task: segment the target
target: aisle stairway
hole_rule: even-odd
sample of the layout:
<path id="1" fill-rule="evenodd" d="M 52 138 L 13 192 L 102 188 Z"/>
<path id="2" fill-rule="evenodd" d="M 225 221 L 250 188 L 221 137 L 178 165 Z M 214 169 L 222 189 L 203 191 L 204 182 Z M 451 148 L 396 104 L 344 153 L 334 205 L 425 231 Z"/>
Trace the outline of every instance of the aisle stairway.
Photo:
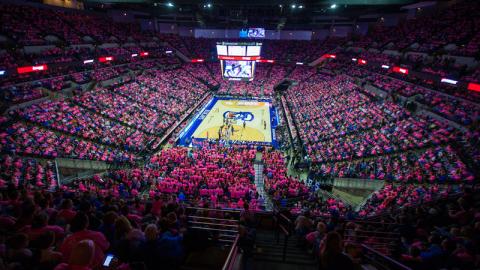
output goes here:
<path id="1" fill-rule="evenodd" d="M 255 162 L 254 166 L 255 172 L 255 183 L 258 194 L 264 199 L 265 210 L 268 211 L 272 211 L 273 207 L 273 203 L 268 195 L 265 191 L 264 185 L 263 170 L 263 164 L 258 162 Z"/>
<path id="2" fill-rule="evenodd" d="M 273 231 L 263 231 L 261 230 L 257 232 L 256 241 L 256 248 L 254 252 L 254 269 L 257 270 L 271 269 L 280 270 L 286 269 L 293 270 L 309 270 L 318 269 L 317 263 L 313 256 L 308 251 L 298 247 L 296 237 L 290 237 L 287 242 L 285 261 L 283 259 L 284 238 L 281 235 L 278 244 L 275 238 Z"/>

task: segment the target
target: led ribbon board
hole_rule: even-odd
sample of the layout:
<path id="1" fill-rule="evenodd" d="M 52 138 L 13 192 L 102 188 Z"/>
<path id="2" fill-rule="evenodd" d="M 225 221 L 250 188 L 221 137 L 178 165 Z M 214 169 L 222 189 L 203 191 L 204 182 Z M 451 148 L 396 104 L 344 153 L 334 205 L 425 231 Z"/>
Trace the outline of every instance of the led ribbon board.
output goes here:
<path id="1" fill-rule="evenodd" d="M 17 71 L 19 74 L 35 72 L 44 71 L 48 69 L 47 65 L 43 64 L 44 65 L 31 66 L 19 67 L 18 66 Z"/>

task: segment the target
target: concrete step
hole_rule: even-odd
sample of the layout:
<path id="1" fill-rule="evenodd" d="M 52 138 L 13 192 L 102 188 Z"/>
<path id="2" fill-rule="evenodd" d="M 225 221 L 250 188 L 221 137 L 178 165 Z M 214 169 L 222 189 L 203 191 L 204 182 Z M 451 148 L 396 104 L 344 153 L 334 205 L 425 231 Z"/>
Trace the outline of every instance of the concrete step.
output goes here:
<path id="1" fill-rule="evenodd" d="M 274 253 L 279 252 L 283 252 L 283 243 L 279 243 L 275 245 L 265 245 L 257 244 L 256 247 L 263 252 L 270 252 Z M 310 253 L 308 252 L 310 251 L 301 249 L 295 246 L 288 246 L 287 244 L 287 253 L 290 253 L 298 255 L 307 255 Z"/>
<path id="2" fill-rule="evenodd" d="M 308 260 L 310 261 L 304 260 L 299 260 L 292 258 L 286 257 L 284 262 L 282 256 L 274 256 L 276 257 L 270 256 L 259 256 L 255 254 L 254 255 L 254 260 L 257 261 L 263 261 L 280 263 L 285 264 L 304 265 L 312 266 L 316 266 L 317 262 L 314 260 Z"/>
<path id="3" fill-rule="evenodd" d="M 316 260 L 311 257 L 307 258 L 300 257 L 300 258 L 287 254 L 285 258 L 285 261 L 292 262 L 294 262 L 302 264 L 316 264 L 317 262 Z M 279 261 L 283 261 L 283 259 L 282 254 L 275 255 L 267 254 L 254 254 L 254 259 L 257 260 L 264 260 Z"/>
<path id="4" fill-rule="evenodd" d="M 280 237 L 278 244 L 272 232 L 258 232 L 256 239 L 256 248 L 254 254 L 254 262 L 267 263 L 263 265 L 273 265 L 277 264 L 281 265 L 289 265 L 299 267 L 294 269 L 318 269 L 318 263 L 309 250 L 305 250 L 297 246 L 297 239 L 294 237 L 288 238 L 287 243 L 285 261 L 283 261 L 283 250 L 284 238 Z M 290 269 L 290 267 L 288 266 L 283 269 Z"/>
<path id="5" fill-rule="evenodd" d="M 313 257 L 310 251 L 304 250 L 292 249 L 287 247 L 287 248 L 286 252 L 287 256 L 291 256 L 297 258 L 301 258 L 309 260 Z M 278 256 L 282 256 L 283 254 L 283 247 L 281 247 L 277 249 L 257 246 L 256 253 L 259 254 L 266 254 Z"/>
<path id="6" fill-rule="evenodd" d="M 258 235 L 256 239 L 257 243 L 266 244 L 276 245 L 276 239 L 274 235 L 272 233 L 271 239 L 269 235 L 268 238 L 258 237 Z M 293 236 L 289 238 L 288 239 L 287 241 L 288 245 L 295 245 L 299 242 L 298 241 L 297 237 Z M 279 238 L 279 243 L 283 243 L 284 242 L 284 238 L 281 234 Z"/>

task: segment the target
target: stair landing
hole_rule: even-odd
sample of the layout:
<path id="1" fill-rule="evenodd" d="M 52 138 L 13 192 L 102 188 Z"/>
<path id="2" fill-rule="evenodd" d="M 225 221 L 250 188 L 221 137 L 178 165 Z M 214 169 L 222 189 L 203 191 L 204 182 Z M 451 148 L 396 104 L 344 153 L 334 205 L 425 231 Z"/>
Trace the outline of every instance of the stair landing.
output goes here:
<path id="1" fill-rule="evenodd" d="M 305 250 L 297 246 L 297 241 L 295 236 L 292 236 L 287 242 L 287 249 L 285 261 L 283 261 L 283 249 L 284 239 L 281 235 L 278 243 L 276 242 L 273 231 L 257 231 L 256 246 L 253 259 L 253 269 L 258 270 L 274 269 L 277 270 L 311 270 L 318 269 L 318 265 L 312 254 Z"/>

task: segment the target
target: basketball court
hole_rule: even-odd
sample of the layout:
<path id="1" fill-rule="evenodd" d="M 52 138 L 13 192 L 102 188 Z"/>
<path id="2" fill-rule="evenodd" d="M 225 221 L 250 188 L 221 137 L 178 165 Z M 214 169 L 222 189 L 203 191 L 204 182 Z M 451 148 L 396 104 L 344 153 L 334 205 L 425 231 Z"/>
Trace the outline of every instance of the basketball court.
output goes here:
<path id="1" fill-rule="evenodd" d="M 220 139 L 225 141 L 242 143 L 247 142 L 270 145 L 275 142 L 274 127 L 276 123 L 275 111 L 269 100 L 243 99 L 232 99 L 228 98 L 214 97 L 200 112 L 182 132 L 179 138 L 179 144 L 188 145 L 191 141 L 192 137 L 198 140 L 206 140 L 204 139 L 216 140 Z M 274 119 L 273 124 L 272 128 L 272 119 Z"/>

